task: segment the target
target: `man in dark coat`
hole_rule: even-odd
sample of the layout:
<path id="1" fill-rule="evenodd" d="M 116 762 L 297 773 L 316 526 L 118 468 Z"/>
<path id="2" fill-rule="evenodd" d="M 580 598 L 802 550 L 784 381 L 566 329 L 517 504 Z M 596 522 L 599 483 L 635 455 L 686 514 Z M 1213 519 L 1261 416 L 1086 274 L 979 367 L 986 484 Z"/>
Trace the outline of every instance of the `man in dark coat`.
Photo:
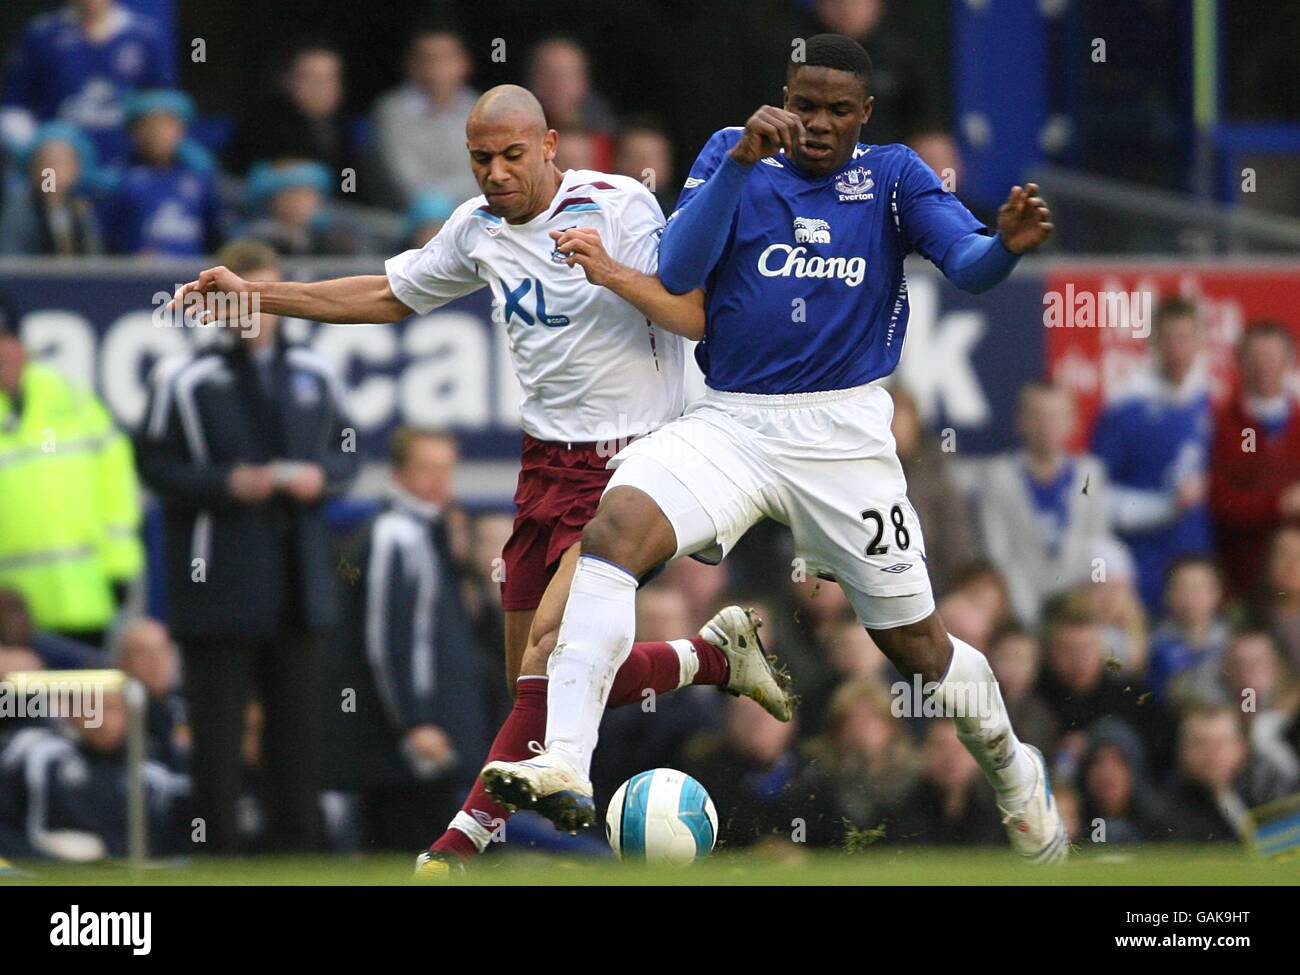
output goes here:
<path id="1" fill-rule="evenodd" d="M 233 853 L 237 848 L 236 808 L 241 776 L 240 749 L 249 694 L 256 689 L 265 717 L 263 748 L 268 774 L 268 841 L 275 850 L 312 850 L 320 843 L 319 650 L 322 634 L 337 623 L 336 570 L 324 510 L 325 499 L 346 487 L 358 468 L 355 431 L 347 418 L 340 379 L 330 364 L 307 349 L 281 341 L 276 318 L 250 309 L 240 315 L 240 327 L 187 354 L 161 362 L 151 377 L 148 409 L 137 439 L 141 476 L 162 502 L 165 518 L 165 573 L 171 628 L 183 651 L 186 696 L 193 733 L 192 761 L 199 850 Z M 265 246 L 244 241 L 227 246 L 217 260 L 256 280 L 278 279 L 278 258 Z"/>
<path id="2" fill-rule="evenodd" d="M 451 818 L 486 754 L 485 685 L 479 669 L 481 654 L 462 602 L 460 570 L 449 548 L 446 522 L 458 445 L 449 435 L 399 429 L 391 447 L 392 483 L 385 506 L 348 547 L 340 572 L 344 576 L 343 623 L 337 630 L 325 683 L 327 784 L 360 797 L 362 842 L 367 849 L 415 850 L 427 844 L 430 828 Z"/>

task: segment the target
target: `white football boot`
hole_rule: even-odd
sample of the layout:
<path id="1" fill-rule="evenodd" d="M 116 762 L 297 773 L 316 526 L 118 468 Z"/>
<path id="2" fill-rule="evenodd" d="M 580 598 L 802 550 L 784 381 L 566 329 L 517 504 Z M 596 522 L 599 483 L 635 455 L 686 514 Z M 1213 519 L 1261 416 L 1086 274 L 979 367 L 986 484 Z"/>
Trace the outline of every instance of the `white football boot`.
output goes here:
<path id="1" fill-rule="evenodd" d="M 1063 862 L 1069 854 L 1069 844 L 1064 824 L 1053 795 L 1050 779 L 1043 757 L 1037 748 L 1025 744 L 1037 767 L 1037 776 L 1031 796 L 1019 810 L 1008 810 L 999 804 L 1002 820 L 1014 851 L 1035 864 L 1055 864 Z"/>
<path id="2" fill-rule="evenodd" d="M 724 608 L 699 630 L 699 636 L 722 651 L 729 663 L 729 679 L 724 689 L 733 694 L 751 698 L 774 717 L 783 722 L 790 720 L 795 702 L 789 675 L 780 667 L 775 657 L 767 655 L 758 634 L 762 621 L 754 610 L 745 610 L 733 605 Z"/>
<path id="3" fill-rule="evenodd" d="M 547 753 L 534 741 L 528 746 L 537 753 L 535 758 L 516 762 L 494 761 L 484 767 L 481 776 L 485 790 L 491 797 L 514 812 L 523 809 L 532 809 L 551 821 L 562 831 L 573 832 L 593 825 L 596 819 L 592 783 L 563 758 Z"/>

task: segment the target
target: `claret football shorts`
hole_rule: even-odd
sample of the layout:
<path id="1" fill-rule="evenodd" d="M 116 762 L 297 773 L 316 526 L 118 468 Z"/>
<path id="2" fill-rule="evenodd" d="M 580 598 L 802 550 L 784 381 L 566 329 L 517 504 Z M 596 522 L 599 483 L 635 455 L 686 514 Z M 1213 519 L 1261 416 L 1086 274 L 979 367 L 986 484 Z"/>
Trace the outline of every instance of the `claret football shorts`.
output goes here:
<path id="1" fill-rule="evenodd" d="M 502 552 L 505 573 L 501 583 L 503 608 L 508 611 L 536 609 L 564 551 L 581 539 L 582 530 L 593 516 L 612 471 L 607 468 L 611 456 L 596 444 L 565 444 L 542 441 L 525 434 L 515 500 L 517 511 L 513 531 Z"/>

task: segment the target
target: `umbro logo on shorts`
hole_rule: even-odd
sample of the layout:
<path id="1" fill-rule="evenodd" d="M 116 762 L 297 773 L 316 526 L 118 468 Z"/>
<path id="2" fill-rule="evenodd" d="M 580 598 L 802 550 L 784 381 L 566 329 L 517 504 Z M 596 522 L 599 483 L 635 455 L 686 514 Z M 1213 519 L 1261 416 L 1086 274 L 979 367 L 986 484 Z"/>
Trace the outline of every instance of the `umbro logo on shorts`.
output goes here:
<path id="1" fill-rule="evenodd" d="M 896 574 L 904 572 L 912 567 L 912 563 L 898 563 L 887 567 L 883 567 L 880 571 Z"/>

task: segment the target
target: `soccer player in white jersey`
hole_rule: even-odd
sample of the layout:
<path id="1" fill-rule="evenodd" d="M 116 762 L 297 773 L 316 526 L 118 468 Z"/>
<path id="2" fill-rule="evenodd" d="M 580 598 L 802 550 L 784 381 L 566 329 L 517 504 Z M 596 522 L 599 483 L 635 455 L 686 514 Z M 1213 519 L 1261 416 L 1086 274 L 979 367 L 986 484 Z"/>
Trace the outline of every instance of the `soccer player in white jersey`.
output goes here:
<path id="1" fill-rule="evenodd" d="M 784 108 L 762 107 L 740 128 L 719 130 L 700 153 L 661 241 L 659 275 L 671 292 L 707 286 L 708 332 L 696 351 L 710 390 L 679 419 L 622 450 L 595 518 L 588 524 L 551 664 L 546 751 L 528 761 L 491 763 L 482 775 L 489 792 L 503 801 L 559 811 L 558 825 L 572 829 L 595 819 L 588 769 L 609 681 L 632 642 L 636 577 L 664 560 L 701 552 L 721 557 L 751 525 L 768 516 L 791 527 L 797 552 L 818 575 L 838 581 L 875 642 L 904 676 L 920 675 L 995 789 L 1014 850 L 1040 863 L 1063 859 L 1069 847 L 1041 754 L 1016 739 L 989 664 L 977 649 L 948 634 L 934 608 L 921 533 L 890 432 L 891 399 L 877 384 L 897 363 L 909 314 L 903 256 L 917 250 L 963 290 L 982 291 L 1006 277 L 1020 254 L 1041 244 L 1052 231 L 1049 212 L 1033 186 L 1015 187 L 999 212 L 997 234 L 990 235 L 908 147 L 858 142 L 871 111 L 870 61 L 858 42 L 839 35 L 817 35 L 788 66 Z"/>
<path id="2" fill-rule="evenodd" d="M 521 416 L 524 438 L 515 527 L 503 553 L 507 672 L 516 700 L 489 753 L 489 760 L 523 759 L 544 735 L 547 694 L 546 668 L 578 555 L 579 537 L 612 473 L 604 441 L 639 437 L 680 415 L 683 407 L 684 347 L 681 336 L 699 338 L 704 330 L 702 290 L 675 296 L 655 276 L 663 215 L 649 190 L 631 178 L 588 171 L 561 172 L 553 163 L 557 140 L 532 93 L 516 86 L 499 86 L 482 95 L 467 121 L 467 146 L 481 195 L 462 203 L 432 241 L 387 260 L 384 274 L 308 283 L 249 283 L 224 268 L 209 269 L 179 291 L 173 305 L 195 302 L 194 294 L 259 293 L 261 311 L 338 324 L 395 322 L 485 287 L 492 289 L 494 322 L 508 330 L 513 364 L 523 390 Z M 757 635 L 758 620 L 752 613 L 727 606 L 694 637 L 636 645 L 610 683 L 610 704 L 640 702 L 647 687 L 663 693 L 688 684 L 713 684 L 753 698 L 781 721 L 790 718 L 788 680 L 770 665 Z M 515 806 L 491 800 L 479 783 L 441 838 L 419 859 L 419 874 L 436 880 L 482 851 Z"/>

